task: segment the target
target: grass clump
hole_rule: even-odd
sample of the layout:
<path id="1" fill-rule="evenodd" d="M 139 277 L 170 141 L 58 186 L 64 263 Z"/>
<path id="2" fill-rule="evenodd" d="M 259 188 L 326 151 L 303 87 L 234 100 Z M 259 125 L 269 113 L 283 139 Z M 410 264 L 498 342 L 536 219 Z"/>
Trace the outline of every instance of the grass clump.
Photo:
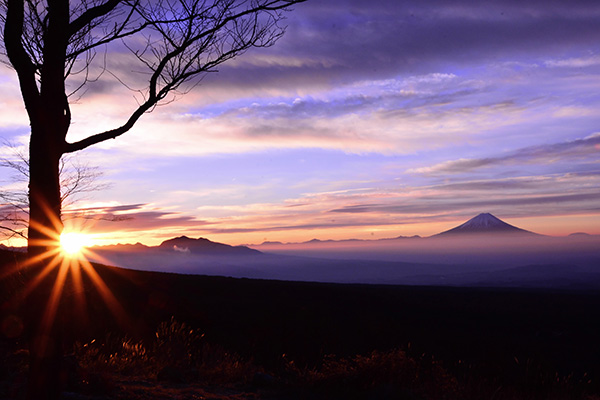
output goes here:
<path id="1" fill-rule="evenodd" d="M 321 366 L 314 370 L 301 371 L 290 365 L 299 378 L 297 383 L 301 391 L 310 391 L 312 396 L 323 398 L 368 399 L 372 398 L 383 399 L 435 399 L 440 400 L 458 398 L 458 383 L 437 361 L 422 359 L 417 360 L 410 357 L 403 351 L 395 349 L 387 352 L 375 351 L 367 355 L 359 355 L 349 358 L 339 358 L 332 356 L 325 357 Z"/>

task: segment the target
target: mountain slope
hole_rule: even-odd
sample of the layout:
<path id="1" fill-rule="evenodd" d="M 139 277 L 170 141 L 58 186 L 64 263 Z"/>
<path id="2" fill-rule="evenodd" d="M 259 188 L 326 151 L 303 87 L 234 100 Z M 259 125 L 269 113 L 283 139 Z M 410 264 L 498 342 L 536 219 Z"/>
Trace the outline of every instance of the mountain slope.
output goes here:
<path id="1" fill-rule="evenodd" d="M 254 255 L 261 253 L 257 250 L 251 249 L 244 246 L 233 246 L 221 243 L 213 242 L 204 238 L 193 239 L 185 236 L 174 238 L 162 242 L 157 249 L 175 251 L 185 253 L 219 255 Z"/>
<path id="2" fill-rule="evenodd" d="M 509 234 L 532 235 L 538 235 L 534 233 L 511 225 L 503 221 L 489 213 L 481 213 L 475 217 L 456 227 L 433 236 L 440 236 L 470 234 L 485 234 L 489 233 L 498 234 Z"/>

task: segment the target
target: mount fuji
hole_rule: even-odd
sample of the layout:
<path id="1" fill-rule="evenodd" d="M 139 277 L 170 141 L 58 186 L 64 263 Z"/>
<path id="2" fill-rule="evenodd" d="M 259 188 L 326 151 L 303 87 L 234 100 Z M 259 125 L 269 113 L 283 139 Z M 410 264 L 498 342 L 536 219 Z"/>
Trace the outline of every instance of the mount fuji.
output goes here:
<path id="1" fill-rule="evenodd" d="M 433 236 L 439 236 L 471 234 L 484 234 L 488 233 L 499 234 L 539 235 L 538 234 L 516 227 L 505 222 L 489 213 L 481 213 L 475 217 L 456 227 Z"/>

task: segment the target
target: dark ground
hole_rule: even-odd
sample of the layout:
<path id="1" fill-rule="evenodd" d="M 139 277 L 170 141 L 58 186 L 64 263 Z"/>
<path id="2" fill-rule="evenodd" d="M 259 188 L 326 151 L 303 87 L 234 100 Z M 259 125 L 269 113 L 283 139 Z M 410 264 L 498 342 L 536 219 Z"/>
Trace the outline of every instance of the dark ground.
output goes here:
<path id="1" fill-rule="evenodd" d="M 97 271 L 126 312 L 126 317 L 120 321 L 108 310 L 97 291 L 86 277 L 85 304 L 74 305 L 76 288 L 66 287 L 67 296 L 59 312 L 66 346 L 106 337 L 107 333 L 146 342 L 152 340 L 158 324 L 174 318 L 203 333 L 203 340 L 248 360 L 271 376 L 278 377 L 291 363 L 304 372 L 320 369 L 329 355 L 348 359 L 358 354 L 369 354 L 376 350 L 386 354 L 400 348 L 413 360 L 435 360 L 470 394 L 461 398 L 478 398 L 477 393 L 484 393 L 486 398 L 563 398 L 600 399 L 600 293 L 592 291 L 574 291 L 350 285 L 254 280 L 134 271 L 96 265 Z M 5 367 L 0 372 L 5 386 L 16 385 L 14 370 L 8 371 L 6 366 L 27 362 L 19 357 L 19 349 L 26 347 L 27 324 L 20 330 L 20 322 L 27 320 L 18 294 L 28 279 L 17 272 L 2 278 L 2 355 Z M 223 389 L 207 391 L 206 387 L 185 398 L 267 398 L 262 395 L 243 396 L 240 392 L 225 394 Z M 143 382 L 138 384 L 157 395 L 151 398 L 170 398 L 158 383 Z M 117 398 L 138 398 L 123 388 L 137 383 L 120 379 Z M 0 252 L 3 271 L 8 271 L 16 261 L 13 253 Z M 425 398 L 421 397 L 389 397 L 375 395 L 363 398 Z M 519 394 L 500 396 L 503 391 Z M 192 391 L 193 385 L 186 385 L 185 390 Z"/>

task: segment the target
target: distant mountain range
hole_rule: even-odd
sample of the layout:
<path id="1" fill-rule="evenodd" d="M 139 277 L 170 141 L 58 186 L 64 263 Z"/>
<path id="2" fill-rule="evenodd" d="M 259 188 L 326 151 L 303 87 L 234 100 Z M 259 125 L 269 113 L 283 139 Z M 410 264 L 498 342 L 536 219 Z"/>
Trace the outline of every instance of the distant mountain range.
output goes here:
<path id="1" fill-rule="evenodd" d="M 166 240 L 157 246 L 147 246 L 141 243 L 131 244 L 121 244 L 91 247 L 91 249 L 100 253 L 138 253 L 142 252 L 147 253 L 172 253 L 217 256 L 221 255 L 244 256 L 262 254 L 255 248 L 266 247 L 275 247 L 291 245 L 314 245 L 344 243 L 350 242 L 355 243 L 361 243 L 388 242 L 409 239 L 415 240 L 420 239 L 475 236 L 481 238 L 488 236 L 501 234 L 503 238 L 510 237 L 526 236 L 533 237 L 545 237 L 539 234 L 516 227 L 505 222 L 490 213 L 482 213 L 460 225 L 429 237 L 413 236 L 400 236 L 392 238 L 376 239 L 358 239 L 326 240 L 314 239 L 299 243 L 285 243 L 277 241 L 266 241 L 258 245 L 248 245 L 232 246 L 227 244 L 215 242 L 205 238 L 193 238 L 182 236 Z M 586 233 L 577 232 L 568 236 L 582 238 L 594 236 Z M 24 252 L 25 248 L 8 247 L 0 243 L 0 249 L 5 249 Z"/>
<path id="2" fill-rule="evenodd" d="M 164 251 L 216 256 L 221 255 L 232 255 L 236 256 L 261 254 L 258 250 L 245 246 L 232 246 L 225 244 L 211 241 L 205 238 L 192 239 L 185 235 L 162 242 L 159 246 L 145 246 L 140 244 L 132 245 L 120 245 L 97 247 L 99 251 L 108 250 L 117 251 L 121 250 L 134 251 Z M 481 213 L 463 224 L 430 237 L 446 237 L 455 236 L 500 234 L 505 235 L 538 235 L 538 234 L 513 226 L 488 213 Z M 385 241 L 404 239 L 424 239 L 416 235 L 411 237 L 401 236 L 395 238 L 374 240 L 348 239 L 339 241 L 312 239 L 302 244 L 321 244 L 345 242 L 362 242 Z M 285 246 L 287 243 L 277 242 L 264 242 L 260 246 Z"/>
<path id="3" fill-rule="evenodd" d="M 275 246 L 297 244 L 318 244 L 354 242 L 370 242 L 393 241 L 401 239 L 417 239 L 440 238 L 475 236 L 482 238 L 493 235 L 502 235 L 502 237 L 534 236 L 543 237 L 543 235 L 522 229 L 509 224 L 503 221 L 490 213 L 481 213 L 462 224 L 446 231 L 427 237 L 422 237 L 418 235 L 410 236 L 400 236 L 392 238 L 376 239 L 357 239 L 325 240 L 313 239 L 305 242 L 297 243 L 286 243 L 275 241 L 266 241 L 258 245 L 248 245 L 253 247 L 266 246 Z M 591 236 L 584 233 L 577 233 L 576 235 L 582 236 L 584 235 Z"/>
<path id="4" fill-rule="evenodd" d="M 216 257 L 223 256 L 256 256 L 265 251 L 293 246 L 333 246 L 354 244 L 358 246 L 385 245 L 407 241 L 421 243 L 420 247 L 425 246 L 424 242 L 435 239 L 453 238 L 465 243 L 475 240 L 481 240 L 493 245 L 492 238 L 506 240 L 518 240 L 522 238 L 540 239 L 549 237 L 514 226 L 503 221 L 490 213 L 481 213 L 462 224 L 450 229 L 428 237 L 414 236 L 400 236 L 392 238 L 376 239 L 371 240 L 367 239 L 324 240 L 314 239 L 299 243 L 285 243 L 277 241 L 266 241 L 258 245 L 244 245 L 236 246 L 215 242 L 205 238 L 193 238 L 182 236 L 166 240 L 157 246 L 146 246 L 139 243 L 135 244 L 115 245 L 93 247 L 92 249 L 100 254 L 126 253 L 165 254 L 170 253 L 182 255 L 188 254 L 192 255 Z M 566 238 L 594 238 L 595 236 L 582 233 L 575 233 Z"/>
<path id="5" fill-rule="evenodd" d="M 128 268 L 181 273 L 267 279 L 348 283 L 371 283 L 427 285 L 534 286 L 555 287 L 572 286 L 583 287 L 588 281 L 600 286 L 600 272 L 595 266 L 600 264 L 600 236 L 580 234 L 561 238 L 541 235 L 513 226 L 488 213 L 482 213 L 456 227 L 429 237 L 400 237 L 375 240 L 313 240 L 302 243 L 267 242 L 252 246 L 234 246 L 213 242 L 205 238 L 192 238 L 184 236 L 166 240 L 156 247 L 139 244 L 95 247 L 90 250 L 97 255 L 96 261 Z"/>
<path id="6" fill-rule="evenodd" d="M 133 269 L 191 274 L 227 276 L 245 278 L 348 283 L 426 285 L 537 287 L 572 288 L 600 288 L 600 236 L 579 233 L 565 237 L 553 237 L 541 235 L 513 226 L 488 213 L 483 213 L 456 227 L 429 237 L 415 236 L 373 240 L 313 240 L 302 243 L 267 242 L 252 246 L 232 246 L 202 238 L 182 236 L 167 240 L 156 246 L 147 246 L 140 243 L 122 245 L 98 246 L 90 248 L 92 261 Z"/>

